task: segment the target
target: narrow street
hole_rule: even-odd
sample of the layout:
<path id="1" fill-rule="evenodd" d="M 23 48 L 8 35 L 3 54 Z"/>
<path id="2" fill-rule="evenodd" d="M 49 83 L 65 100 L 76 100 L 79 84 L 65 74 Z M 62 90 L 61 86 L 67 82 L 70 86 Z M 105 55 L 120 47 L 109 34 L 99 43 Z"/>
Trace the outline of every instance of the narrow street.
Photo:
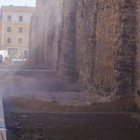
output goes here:
<path id="1" fill-rule="evenodd" d="M 8 99 L 4 97 L 4 111 L 5 115 L 6 125 L 10 133 L 8 140 L 139 140 L 140 134 L 140 121 L 136 118 L 132 118 L 132 116 L 136 116 L 140 119 L 140 115 L 139 115 L 132 113 L 125 113 L 127 112 L 119 113 L 56 113 L 42 112 L 23 109 L 15 107 L 10 103 L 9 99 Z"/>

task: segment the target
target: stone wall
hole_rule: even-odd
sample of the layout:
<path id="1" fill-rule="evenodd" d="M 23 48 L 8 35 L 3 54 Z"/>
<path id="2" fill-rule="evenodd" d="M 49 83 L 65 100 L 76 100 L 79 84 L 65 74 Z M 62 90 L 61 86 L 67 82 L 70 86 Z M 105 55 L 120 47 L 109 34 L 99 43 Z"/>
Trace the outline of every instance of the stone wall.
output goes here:
<path id="1" fill-rule="evenodd" d="M 137 7 L 140 4 L 136 4 L 137 0 L 52 0 L 37 0 L 37 8 L 32 20 L 30 38 L 30 53 L 31 59 L 35 60 L 36 64 L 44 66 L 48 69 L 56 69 L 58 73 L 58 76 L 67 81 L 77 81 L 85 85 L 89 88 L 95 88 L 99 93 L 108 94 L 114 94 L 135 93 L 135 86 L 138 80 L 136 82 L 135 73 L 136 59 L 137 61 L 137 71 L 139 71 L 139 51 L 137 51 L 137 59 L 136 57 L 136 50 L 139 45 L 139 39 L 136 39 L 140 33 L 136 34 L 137 23 L 139 23 L 139 19 Z"/>
<path id="2" fill-rule="evenodd" d="M 136 31 L 136 1 L 130 0 L 118 0 L 114 1 L 100 0 L 98 3 L 97 23 L 96 34 L 96 57 L 94 73 L 94 80 L 95 86 L 102 89 L 106 92 L 111 92 L 116 94 L 133 93 L 134 93 L 134 78 L 135 70 L 134 72 L 135 65 L 136 43 L 136 35 L 135 37 Z"/>
<path id="3" fill-rule="evenodd" d="M 135 79 L 136 87 L 135 92 L 139 94 L 140 96 L 140 1 L 137 1 L 137 28 L 138 26 L 137 31 L 137 35 L 136 33 L 137 37 L 136 40 L 137 38 L 137 48 L 136 63 L 136 70 L 135 77 L 136 81 Z M 139 106 L 140 108 L 140 105 Z"/>
<path id="4" fill-rule="evenodd" d="M 0 16 L 0 45 L 2 45 L 2 21 Z"/>
<path id="5" fill-rule="evenodd" d="M 73 0 L 64 0 L 63 3 L 62 15 L 61 19 L 62 21 L 60 27 L 61 28 L 60 31 L 61 36 L 59 36 L 60 46 L 59 47 L 60 51 L 59 52 L 58 69 L 58 71 L 59 75 L 65 79 L 65 78 L 70 79 L 68 78 L 72 79 L 76 77 L 76 19 L 77 5 L 77 1 Z"/>
<path id="6" fill-rule="evenodd" d="M 56 69 L 57 54 L 57 50 L 58 34 L 58 25 L 60 21 L 60 17 L 59 17 L 61 13 L 60 14 L 61 10 L 62 0 L 46 0 L 37 0 L 36 6 L 37 4 L 36 11 L 32 18 L 32 20 L 30 28 L 30 40 L 29 44 L 30 58 L 33 59 L 33 60 L 35 64 L 40 66 L 44 66 L 48 69 Z"/>
<path id="7" fill-rule="evenodd" d="M 115 74 L 117 85 L 117 87 L 115 92 L 118 94 L 130 93 L 134 93 L 135 87 L 135 71 L 136 53 L 137 48 L 136 41 L 136 29 L 137 25 L 136 10 L 136 0 L 122 0 L 122 2 L 119 8 L 120 15 L 119 20 L 119 28 L 118 33 L 119 37 L 117 50 L 116 53 L 117 58 L 116 56 L 115 70 Z"/>
<path id="8" fill-rule="evenodd" d="M 87 1 L 83 0 L 82 1 L 78 1 L 77 11 L 76 20 L 77 18 L 76 25 L 76 49 L 77 67 L 77 72 L 79 76 L 79 81 L 86 85 L 91 87 L 93 84 L 93 72 L 95 64 L 96 48 L 96 34 L 97 16 L 97 8 L 96 1 L 90 0 Z"/>
<path id="9" fill-rule="evenodd" d="M 116 59 L 116 51 L 118 38 L 119 20 L 119 2 L 120 0 L 111 1 L 105 0 L 99 0 L 97 9 L 98 9 L 97 13 L 97 17 L 96 36 L 96 51 L 94 69 L 94 76 L 93 78 L 94 82 L 94 86 L 101 92 L 105 92 L 108 94 L 110 94 L 112 92 L 114 92 L 115 84 L 115 80 L 113 75 L 114 73 L 114 67 Z"/>

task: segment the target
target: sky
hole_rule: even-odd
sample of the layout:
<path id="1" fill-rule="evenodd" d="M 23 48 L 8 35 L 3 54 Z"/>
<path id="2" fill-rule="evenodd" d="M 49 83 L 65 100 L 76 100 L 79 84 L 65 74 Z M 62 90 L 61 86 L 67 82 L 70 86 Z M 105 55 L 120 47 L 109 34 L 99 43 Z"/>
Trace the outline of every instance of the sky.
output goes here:
<path id="1" fill-rule="evenodd" d="M 11 5 L 16 6 L 25 6 L 27 3 L 27 6 L 30 6 L 35 7 L 36 1 L 37 0 L 0 0 L 0 9 L 2 5 L 7 6 Z"/>

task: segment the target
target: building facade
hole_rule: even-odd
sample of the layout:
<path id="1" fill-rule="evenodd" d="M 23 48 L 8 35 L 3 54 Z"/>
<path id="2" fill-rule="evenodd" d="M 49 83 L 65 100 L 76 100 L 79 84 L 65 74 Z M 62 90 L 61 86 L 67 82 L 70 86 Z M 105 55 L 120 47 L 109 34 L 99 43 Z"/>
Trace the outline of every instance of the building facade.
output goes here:
<path id="1" fill-rule="evenodd" d="M 31 17 L 35 9 L 34 7 L 30 7 L 24 6 L 26 7 L 18 6 L 2 6 L 1 9 L 2 30 L 1 37 L 1 51 L 7 51 L 8 55 L 12 58 L 16 58 L 16 56 L 20 53 L 22 53 L 25 58 L 29 57 L 28 56 L 28 51 L 29 33 L 29 29 Z"/>

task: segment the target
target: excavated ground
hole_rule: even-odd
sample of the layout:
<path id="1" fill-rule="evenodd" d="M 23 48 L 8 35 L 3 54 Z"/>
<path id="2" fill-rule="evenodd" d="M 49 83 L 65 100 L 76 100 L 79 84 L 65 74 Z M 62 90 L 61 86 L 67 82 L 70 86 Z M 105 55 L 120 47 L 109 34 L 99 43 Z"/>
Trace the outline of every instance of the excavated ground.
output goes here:
<path id="1" fill-rule="evenodd" d="M 117 111 L 128 110 L 132 109 L 134 102 L 134 96 L 129 96 L 125 97 L 117 98 L 114 96 L 106 96 L 102 97 L 102 96 L 95 92 L 90 93 L 83 88 L 83 87 L 78 84 L 72 85 L 71 86 L 67 85 L 55 78 L 50 79 L 50 78 L 47 79 L 42 77 L 42 78 L 38 77 L 38 78 L 29 77 L 16 75 L 11 74 L 1 81 L 1 91 L 4 93 L 9 95 L 12 102 L 15 106 L 23 108 L 41 111 L 60 112 L 83 112 L 104 111 Z"/>
<path id="2" fill-rule="evenodd" d="M 12 105 L 10 101 L 5 96 L 4 101 L 4 105 L 6 125 L 9 130 L 10 134 L 10 135 L 7 140 L 139 140 L 140 138 L 140 115 L 137 114 L 124 112 L 120 113 L 65 113 L 56 113 L 42 112 L 18 108 Z"/>
<path id="3" fill-rule="evenodd" d="M 10 74 L 2 79 L 1 84 L 1 92 L 5 94 L 3 95 L 4 107 L 4 111 L 5 115 L 6 125 L 10 133 L 10 137 L 8 137 L 8 140 L 140 140 L 140 115 L 132 113 L 125 112 L 111 113 L 88 113 L 94 111 L 92 104 L 94 100 L 94 105 L 100 100 L 99 96 L 94 97 L 91 101 L 92 94 L 87 95 L 81 87 L 75 86 L 70 88 L 65 85 L 60 81 L 55 79 L 36 79 L 28 77 L 20 76 Z M 108 100 L 105 98 L 102 100 Z M 103 103 L 102 106 L 106 106 Z"/>

